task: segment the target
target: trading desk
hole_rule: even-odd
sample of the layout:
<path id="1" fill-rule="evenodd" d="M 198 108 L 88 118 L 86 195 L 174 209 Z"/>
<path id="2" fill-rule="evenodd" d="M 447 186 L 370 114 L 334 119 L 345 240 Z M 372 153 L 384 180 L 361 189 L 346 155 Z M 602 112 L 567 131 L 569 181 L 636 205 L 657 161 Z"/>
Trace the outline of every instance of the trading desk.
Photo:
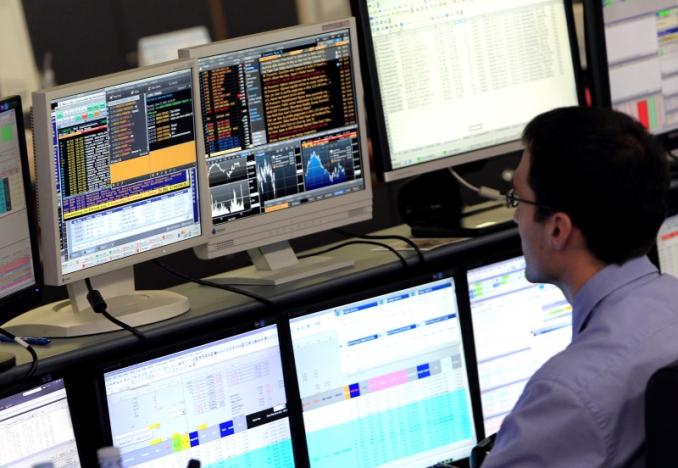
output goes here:
<path id="1" fill-rule="evenodd" d="M 140 328 L 149 340 L 141 344 L 136 337 L 125 331 L 114 332 L 86 337 L 55 339 L 47 346 L 35 346 L 39 359 L 37 374 L 62 372 L 70 367 L 96 363 L 113 356 L 155 347 L 167 342 L 198 335 L 260 317 L 271 317 L 297 307 L 382 285 L 420 273 L 453 268 L 457 262 L 494 251 L 518 246 L 518 230 L 513 227 L 502 231 L 473 239 L 461 239 L 457 242 L 424 252 L 425 264 L 419 266 L 419 259 L 414 252 L 400 252 L 406 257 L 409 267 L 405 268 L 397 257 L 390 251 L 359 244 L 347 246 L 330 253 L 337 258 L 354 260 L 354 266 L 337 272 L 325 274 L 275 287 L 269 286 L 242 287 L 276 302 L 278 306 L 274 309 L 251 298 L 222 290 L 190 283 L 180 285 L 169 289 L 189 297 L 192 309 L 177 318 L 145 326 Z M 24 374 L 28 369 L 31 356 L 17 345 L 4 343 L 0 347 L 0 351 L 13 352 L 17 358 L 17 366 L 0 375 L 0 386 L 10 383 Z M 404 225 L 376 233 L 382 235 L 394 234 L 408 235 L 409 231 Z"/>

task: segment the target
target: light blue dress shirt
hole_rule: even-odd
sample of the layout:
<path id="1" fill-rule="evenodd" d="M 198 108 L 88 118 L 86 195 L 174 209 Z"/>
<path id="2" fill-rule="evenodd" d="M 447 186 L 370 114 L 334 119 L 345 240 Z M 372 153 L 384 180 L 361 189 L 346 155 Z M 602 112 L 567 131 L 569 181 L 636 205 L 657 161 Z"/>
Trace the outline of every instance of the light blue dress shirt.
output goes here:
<path id="1" fill-rule="evenodd" d="M 621 266 L 611 265 L 594 275 L 576 294 L 573 304 L 573 339 L 568 347 L 545 363 L 530 379 L 515 407 L 503 422 L 493 449 L 483 464 L 483 468 L 508 467 L 592 467 L 645 466 L 644 393 L 647 382 L 654 371 L 678 359 L 678 280 L 669 275 L 661 275 L 645 256 L 630 260 Z"/>

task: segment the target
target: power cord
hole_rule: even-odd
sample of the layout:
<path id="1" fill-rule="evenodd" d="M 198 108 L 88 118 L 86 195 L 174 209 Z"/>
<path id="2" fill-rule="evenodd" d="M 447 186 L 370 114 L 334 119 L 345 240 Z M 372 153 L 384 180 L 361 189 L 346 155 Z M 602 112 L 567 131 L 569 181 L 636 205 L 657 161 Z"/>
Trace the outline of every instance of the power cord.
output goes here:
<path id="1" fill-rule="evenodd" d="M 214 282 L 208 280 L 198 279 L 189 276 L 176 270 L 158 259 L 154 259 L 154 263 L 161 268 L 173 275 L 186 281 L 213 288 L 220 289 L 242 295 L 249 297 L 262 303 L 274 309 L 278 307 L 275 302 L 263 296 L 232 285 L 222 284 Z"/>
<path id="2" fill-rule="evenodd" d="M 16 381 L 19 382 L 29 378 L 34 374 L 37 368 L 38 358 L 37 354 L 33 347 L 29 344 L 25 342 L 22 338 L 14 335 L 3 328 L 0 328 L 0 333 L 8 338 L 18 344 L 25 349 L 31 354 L 32 360 L 31 364 L 29 369 L 24 376 Z"/>
<path id="3" fill-rule="evenodd" d="M 354 241 L 349 241 L 327 248 L 323 250 L 314 252 L 309 254 L 299 255 L 298 258 L 302 259 L 324 254 L 347 246 L 357 244 L 362 244 L 373 245 L 381 247 L 391 251 L 395 255 L 397 256 L 405 268 L 410 266 L 407 261 L 397 250 L 390 246 L 384 243 L 374 241 L 366 240 L 352 240 Z"/>
<path id="4" fill-rule="evenodd" d="M 467 181 L 462 177 L 452 168 L 448 168 L 448 169 L 455 179 L 462 185 L 472 191 L 476 192 L 480 196 L 487 199 L 494 200 L 499 200 L 504 201 L 507 197 L 499 191 L 499 190 L 484 186 L 477 187 L 473 185 Z"/>
<path id="5" fill-rule="evenodd" d="M 410 239 L 404 236 L 396 235 L 362 235 L 349 232 L 342 229 L 334 229 L 334 231 L 344 236 L 349 237 L 354 237 L 359 239 L 376 240 L 387 240 L 392 239 L 399 240 L 409 245 L 416 253 L 419 259 L 419 263 L 423 265 L 425 262 L 425 258 L 420 248 Z"/>
<path id="6" fill-rule="evenodd" d="M 119 327 L 135 335 L 139 340 L 144 341 L 147 339 L 145 335 L 136 328 L 121 321 L 110 314 L 107 310 L 107 304 L 99 291 L 93 288 L 90 278 L 86 278 L 85 282 L 88 290 L 87 299 L 91 306 L 94 312 L 102 314 L 107 319 Z"/>

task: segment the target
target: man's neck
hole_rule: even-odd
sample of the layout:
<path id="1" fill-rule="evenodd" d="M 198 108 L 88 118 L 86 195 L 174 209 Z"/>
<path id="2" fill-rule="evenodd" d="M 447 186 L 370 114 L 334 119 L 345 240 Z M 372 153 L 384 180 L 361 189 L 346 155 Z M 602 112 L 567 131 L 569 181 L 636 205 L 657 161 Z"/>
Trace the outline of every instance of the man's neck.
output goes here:
<path id="1" fill-rule="evenodd" d="M 587 253 L 579 256 L 578 259 L 572 259 L 564 270 L 560 280 L 557 285 L 561 289 L 569 303 L 573 303 L 574 298 L 581 288 L 596 274 L 605 268 L 607 264 L 599 260 L 591 255 Z"/>

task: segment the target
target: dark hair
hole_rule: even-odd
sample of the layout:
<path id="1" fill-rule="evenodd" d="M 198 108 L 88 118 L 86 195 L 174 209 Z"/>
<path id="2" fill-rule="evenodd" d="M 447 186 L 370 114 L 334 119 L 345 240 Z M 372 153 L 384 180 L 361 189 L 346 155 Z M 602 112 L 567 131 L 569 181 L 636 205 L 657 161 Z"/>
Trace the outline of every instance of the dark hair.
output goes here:
<path id="1" fill-rule="evenodd" d="M 630 259 L 647 253 L 655 242 L 656 234 L 667 213 L 669 178 L 667 157 L 662 147 L 637 121 L 619 112 L 600 108 L 568 107 L 553 110 L 535 117 L 525 128 L 522 138 L 530 156 L 529 184 L 535 194 L 536 201 L 553 209 L 537 207 L 535 220 L 542 221 L 556 211 L 565 212 L 582 232 L 586 240 L 588 249 L 602 262 L 621 264 Z"/>

